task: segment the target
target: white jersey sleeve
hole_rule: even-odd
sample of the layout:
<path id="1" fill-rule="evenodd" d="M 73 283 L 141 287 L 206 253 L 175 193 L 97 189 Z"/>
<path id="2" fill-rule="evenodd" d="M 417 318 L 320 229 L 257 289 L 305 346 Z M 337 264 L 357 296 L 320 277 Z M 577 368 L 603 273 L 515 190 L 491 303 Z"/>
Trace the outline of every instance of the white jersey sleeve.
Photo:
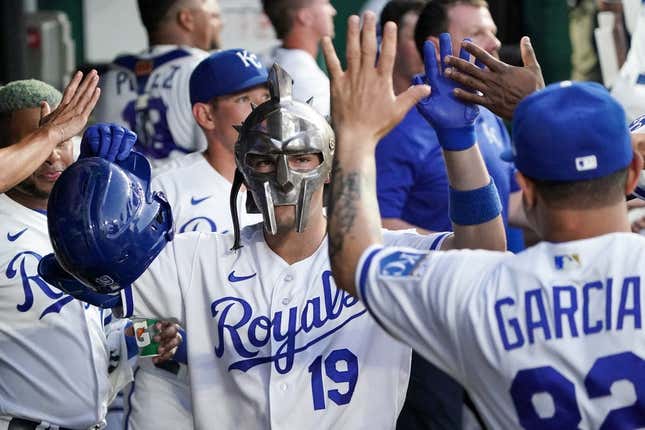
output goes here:
<path id="1" fill-rule="evenodd" d="M 200 233 L 193 232 L 185 234 L 177 235 L 161 252 L 139 279 L 130 287 L 123 289 L 121 293 L 123 312 L 123 317 L 149 317 L 159 319 L 179 321 L 180 325 L 185 326 L 185 318 L 183 302 L 187 288 L 190 284 L 193 268 L 193 260 L 200 241 Z"/>
<path id="2" fill-rule="evenodd" d="M 489 275 L 494 263 L 506 257 L 506 253 L 468 250 L 443 252 L 425 252 L 409 248 L 371 247 L 362 256 L 358 266 L 356 284 L 359 288 L 359 296 L 380 325 L 396 338 L 409 345 L 443 370 L 458 380 L 462 380 L 462 353 L 459 340 L 460 324 L 466 320 L 462 318 L 470 300 L 478 291 L 474 286 L 480 284 Z"/>

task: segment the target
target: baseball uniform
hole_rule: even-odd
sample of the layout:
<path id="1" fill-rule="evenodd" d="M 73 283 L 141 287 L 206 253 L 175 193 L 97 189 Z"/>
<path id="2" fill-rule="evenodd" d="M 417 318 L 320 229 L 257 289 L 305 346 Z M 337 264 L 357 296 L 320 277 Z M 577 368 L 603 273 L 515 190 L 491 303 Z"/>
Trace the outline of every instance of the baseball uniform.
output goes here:
<path id="1" fill-rule="evenodd" d="M 109 71 L 102 76 L 101 83 L 102 94 L 95 112 L 96 122 L 113 122 L 129 128 L 137 133 L 138 141 L 135 148 L 149 159 L 154 167 L 159 167 L 170 158 L 190 152 L 202 150 L 206 147 L 205 137 L 193 119 L 189 94 L 189 81 L 193 68 L 209 54 L 199 49 L 185 46 L 165 45 L 157 45 L 137 55 L 125 55 L 116 58 Z"/>
<path id="2" fill-rule="evenodd" d="M 172 208 L 176 232 L 181 233 L 188 231 L 213 232 L 225 232 L 232 228 L 232 219 L 228 202 L 231 184 L 209 164 L 202 153 L 193 153 L 173 160 L 153 179 L 151 189 L 164 192 Z M 140 359 L 131 392 L 126 398 L 128 405 L 127 421 L 129 430 L 163 428 L 189 429 L 194 427 L 190 395 L 190 389 L 186 366 L 175 362 L 158 368 L 148 359 Z M 244 225 L 263 221 L 261 215 L 246 214 L 244 207 L 246 193 L 239 193 L 238 198 L 238 212 L 241 217 L 240 222 Z"/>
<path id="3" fill-rule="evenodd" d="M 131 370 L 123 358 L 128 354 L 119 355 L 125 345 L 122 334 L 122 325 L 114 328 L 110 322 L 112 318 L 110 313 L 76 300 L 45 283 L 38 275 L 37 268 L 40 257 L 53 251 L 47 231 L 47 215 L 23 206 L 4 194 L 0 194 L 0 313 L 0 429 L 5 429 L 10 416 L 67 427 L 87 428 L 103 421 L 109 403 L 117 392 L 131 377 Z M 117 368 L 108 376 L 109 367 Z"/>
<path id="4" fill-rule="evenodd" d="M 326 238 L 311 256 L 289 265 L 269 248 L 264 239 L 263 223 L 242 229 L 240 250 L 232 252 L 233 238 L 231 234 L 186 233 L 177 235 L 133 286 L 122 291 L 123 310 L 126 315 L 176 317 L 189 333 L 188 356 L 192 399 L 196 429 L 209 429 L 215 424 L 221 428 L 286 429 L 303 428 L 393 428 L 404 399 L 408 381 L 411 350 L 388 336 L 366 313 L 366 309 L 355 299 L 335 287 L 330 271 Z M 388 234 L 389 242 L 429 249 L 440 246 L 447 233 L 423 236 L 400 232 Z"/>
<path id="5" fill-rule="evenodd" d="M 642 298 L 640 283 L 645 263 L 645 239 L 633 233 L 613 233 L 593 238 L 561 243 L 543 242 L 516 255 L 486 251 L 421 252 L 412 249 L 372 247 L 364 252 L 356 272 L 356 282 L 361 300 L 386 330 L 412 347 L 460 382 L 469 393 L 488 427 L 498 429 L 641 428 L 645 422 L 645 397 L 641 396 L 645 349 L 642 339 Z"/>
<path id="6" fill-rule="evenodd" d="M 313 106 L 322 116 L 330 116 L 330 94 L 329 89 L 330 85 L 328 76 L 321 70 L 316 61 L 308 52 L 298 49 L 287 49 L 278 47 L 272 54 L 273 61 L 278 64 L 286 71 L 290 74 L 294 81 L 293 88 L 293 95 L 294 99 L 302 102 L 308 101 L 313 96 Z"/>

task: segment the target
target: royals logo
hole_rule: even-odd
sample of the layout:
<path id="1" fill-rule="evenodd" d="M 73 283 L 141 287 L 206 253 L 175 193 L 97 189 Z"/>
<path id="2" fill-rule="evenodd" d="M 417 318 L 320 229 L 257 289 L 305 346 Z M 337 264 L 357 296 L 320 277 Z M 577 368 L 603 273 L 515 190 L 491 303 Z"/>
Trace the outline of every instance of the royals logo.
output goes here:
<path id="1" fill-rule="evenodd" d="M 255 314 L 251 304 L 239 297 L 223 297 L 211 303 L 211 314 L 217 324 L 217 336 L 214 352 L 221 359 L 227 346 L 232 346 L 241 359 L 230 364 L 229 370 L 240 370 L 245 372 L 256 366 L 268 363 L 274 363 L 275 368 L 280 374 L 288 373 L 293 367 L 295 355 L 305 350 L 341 329 L 353 320 L 365 314 L 366 309 L 357 305 L 359 300 L 333 286 L 330 270 L 322 273 L 323 296 L 310 298 L 301 309 L 296 306 L 284 311 L 278 311 L 269 316 Z M 262 349 L 272 340 L 279 344 L 273 355 L 261 356 Z"/>
<path id="2" fill-rule="evenodd" d="M 59 313 L 63 307 L 72 301 L 73 297 L 54 290 L 44 281 L 38 276 L 36 268 L 42 256 L 32 251 L 24 251 L 15 255 L 8 265 L 5 274 L 8 279 L 12 279 L 18 275 L 20 276 L 25 299 L 23 303 L 16 306 L 18 312 L 28 312 L 33 307 L 34 301 L 34 296 L 33 287 L 38 288 L 41 292 L 55 302 L 48 306 L 40 314 L 39 319 L 50 313 Z"/>

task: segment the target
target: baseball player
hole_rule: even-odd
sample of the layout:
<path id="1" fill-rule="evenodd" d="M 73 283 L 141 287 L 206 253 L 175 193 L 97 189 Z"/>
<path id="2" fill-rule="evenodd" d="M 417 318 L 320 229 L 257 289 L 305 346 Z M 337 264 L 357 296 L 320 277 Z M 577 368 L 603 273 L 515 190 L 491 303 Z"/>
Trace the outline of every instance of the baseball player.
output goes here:
<path id="1" fill-rule="evenodd" d="M 139 0 L 138 4 L 141 18 L 149 36 L 150 48 L 136 55 L 122 55 L 115 59 L 110 70 L 103 75 L 101 80 L 102 96 L 95 113 L 97 122 L 114 122 L 133 129 L 138 135 L 136 149 L 148 157 L 154 166 L 159 167 L 169 158 L 195 151 L 203 150 L 205 146 L 204 137 L 192 117 L 188 88 L 191 72 L 198 63 L 209 54 L 205 51 L 218 47 L 220 24 L 218 0 Z"/>
<path id="2" fill-rule="evenodd" d="M 0 196 L 0 220 L 2 245 L 0 249 L 0 393 L 0 429 L 33 428 L 42 423 L 44 429 L 47 424 L 77 428 L 88 428 L 104 420 L 108 404 L 118 388 L 130 379 L 131 372 L 122 343 L 122 324 L 108 324 L 112 318 L 111 313 L 78 301 L 45 283 L 37 274 L 38 260 L 52 250 L 47 231 L 46 205 L 49 192 L 60 173 L 73 161 L 71 140 L 67 139 L 58 143 L 43 164 L 25 180 Z M 61 99 L 61 94 L 51 86 L 37 80 L 13 81 L 0 90 L 0 119 L 4 145 L 10 145 L 37 129 L 41 114 L 40 103 L 44 100 L 54 108 Z M 114 371 L 108 374 L 109 367 L 118 367 Z"/>
<path id="3" fill-rule="evenodd" d="M 351 79 L 373 63 L 374 56 L 365 45 L 374 41 L 364 29 L 362 46 L 358 38 L 358 21 L 350 34 L 347 72 L 341 69 L 329 40 L 323 41 L 332 81 L 335 123 L 339 137 L 333 177 L 329 228 L 331 264 L 337 285 L 357 296 L 386 331 L 414 348 L 465 386 L 488 428 L 514 429 L 640 428 L 645 422 L 645 402 L 641 397 L 641 377 L 645 364 L 645 348 L 642 343 L 641 278 L 645 264 L 645 239 L 630 232 L 624 195 L 633 191 L 643 165 L 642 157 L 634 156 L 624 111 L 600 84 L 559 82 L 533 94 L 520 103 L 513 115 L 514 152 L 505 155 L 516 163 L 528 218 L 545 241 L 516 255 L 488 251 L 428 252 L 382 245 L 373 181 L 374 147 L 386 124 L 395 122 L 397 110 L 392 98 L 381 91 L 383 78 L 371 71 L 373 86 Z M 435 63 L 428 72 L 433 95 L 421 102 L 420 109 L 442 91 L 442 78 Z M 479 199 L 475 182 L 463 171 L 461 190 L 472 199 Z M 453 130 L 453 140 L 466 143 L 465 130 Z M 449 115 L 435 118 L 443 124 L 461 118 Z M 353 144 L 360 138 L 364 145 Z"/>
<path id="4" fill-rule="evenodd" d="M 265 223 L 234 230 L 233 234 L 179 233 L 158 255 L 131 287 L 122 290 L 119 298 L 125 315 L 161 315 L 175 317 L 189 331 L 188 357 L 195 425 L 199 429 L 212 428 L 214 419 L 221 428 L 331 428 L 394 427 L 407 387 L 411 352 L 380 329 L 358 301 L 336 289 L 327 258 L 326 219 L 323 213 L 323 187 L 330 171 L 335 138 L 325 119 L 308 105 L 291 100 L 291 79 L 276 65 L 269 74 L 270 100 L 255 108 L 242 125 L 235 151 L 238 170 L 233 187 L 233 203 L 239 186 L 246 183 Z M 486 222 L 456 229 L 454 234 L 417 235 L 409 232 L 387 232 L 389 243 L 406 244 L 423 249 L 481 245 L 497 249 L 505 245 L 498 195 L 492 186 L 479 203 L 487 206 Z M 113 267 L 120 254 L 95 256 L 97 264 L 85 267 L 67 263 L 84 259 L 77 242 L 64 240 L 64 235 L 51 231 L 61 242 L 56 256 L 74 276 L 96 289 L 95 276 L 108 275 L 119 287 L 130 281 L 120 273 L 133 269 L 129 264 Z M 91 205 L 125 186 L 96 180 L 113 168 L 108 164 L 90 166 L 89 162 L 77 165 L 61 187 L 74 187 L 76 179 L 97 168 L 101 170 L 89 179 L 102 190 L 99 194 L 73 196 Z M 464 169 L 470 178 L 490 184 L 490 178 L 475 145 L 466 156 L 448 159 L 449 170 Z M 399 98 L 400 117 L 428 90 L 418 86 Z M 53 204 L 60 216 L 86 219 L 72 211 L 62 192 Z M 114 242 L 98 231 L 77 232 L 107 245 Z M 383 57 L 393 59 L 394 33 L 389 31 Z M 461 116 L 472 122 L 477 110 L 461 108 Z M 375 29 L 375 17 L 371 14 L 365 23 Z M 113 306 L 114 296 L 108 295 L 101 299 Z M 165 227 L 155 224 L 156 238 Z M 239 223 L 232 207 L 234 227 Z M 355 79 L 371 86 L 361 75 Z M 159 220 L 168 218 L 162 209 Z"/>
<path id="5" fill-rule="evenodd" d="M 37 274 L 39 258 L 52 250 L 47 230 L 46 210 L 49 193 L 60 174 L 73 160 L 71 140 L 59 142 L 42 165 L 25 180 L 0 196 L 0 220 L 2 245 L 0 249 L 0 344 L 0 429 L 71 428 L 89 428 L 96 425 L 103 425 L 108 404 L 118 390 L 131 379 L 131 365 L 127 360 L 137 355 L 136 342 L 123 336 L 127 321 L 113 319 L 111 313 L 83 303 L 45 283 Z M 37 130 L 42 113 L 40 105 L 43 100 L 54 108 L 61 99 L 61 94 L 49 85 L 36 80 L 14 81 L 0 89 L 0 127 L 3 145 L 11 145 Z M 177 343 L 168 343 L 177 334 L 173 324 L 162 331 L 162 348 L 172 349 Z M 133 134 L 130 139 L 123 139 L 126 148 L 135 142 Z M 111 128 L 116 140 L 119 130 Z M 120 128 L 121 138 L 126 132 Z"/>
<path id="6" fill-rule="evenodd" d="M 173 210 L 175 229 L 177 233 L 196 231 L 225 233 L 232 230 L 231 212 L 227 204 L 235 171 L 234 146 L 238 136 L 234 126 L 241 124 L 251 111 L 251 103 L 259 105 L 269 99 L 267 83 L 268 72 L 254 54 L 242 49 L 232 49 L 212 54 L 201 62 L 193 71 L 190 82 L 190 91 L 194 117 L 206 137 L 208 144 L 207 151 L 193 153 L 173 160 L 152 180 L 152 188 L 164 193 Z M 155 366 L 147 359 L 139 360 L 139 368 L 136 372 L 133 393 L 126 398 L 129 404 L 128 425 L 130 429 L 170 427 L 180 429 L 192 428 L 193 424 L 188 376 L 186 366 L 170 361 Z M 263 221 L 261 215 L 247 214 L 244 206 L 246 191 L 240 191 L 237 198 L 237 210 L 243 226 Z"/>
<path id="7" fill-rule="evenodd" d="M 41 104 L 43 116 L 47 115 L 47 122 L 25 136 L 19 141 L 12 145 L 0 148 L 0 193 L 5 192 L 32 174 L 46 159 L 56 145 L 62 140 L 67 140 L 81 132 L 86 124 L 90 113 L 98 101 L 100 90 L 97 86 L 99 77 L 93 69 L 84 79 L 82 72 L 76 72 L 72 79 L 65 89 L 60 104 L 54 111 L 50 113 L 50 106 L 46 103 Z"/>

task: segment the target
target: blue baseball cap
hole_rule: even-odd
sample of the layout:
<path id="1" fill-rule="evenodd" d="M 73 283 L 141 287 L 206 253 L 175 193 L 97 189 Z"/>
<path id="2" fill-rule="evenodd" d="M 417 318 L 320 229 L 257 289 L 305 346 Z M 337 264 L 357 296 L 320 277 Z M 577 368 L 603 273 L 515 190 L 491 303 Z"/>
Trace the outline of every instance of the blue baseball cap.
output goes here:
<path id="1" fill-rule="evenodd" d="M 231 49 L 213 53 L 199 63 L 191 74 L 190 81 L 190 97 L 191 105 L 198 103 L 205 103 L 217 96 L 233 94 L 268 82 L 268 71 L 255 54 L 243 49 Z"/>
<path id="2" fill-rule="evenodd" d="M 514 113 L 512 128 L 512 150 L 502 153 L 502 159 L 514 162 L 517 169 L 527 177 L 539 180 L 562 181 L 573 181 L 586 180 L 604 177 L 628 166 L 633 158 L 632 147 L 626 117 L 623 109 L 604 87 L 596 83 L 563 81 L 549 86 L 525 98 L 517 107 Z"/>

